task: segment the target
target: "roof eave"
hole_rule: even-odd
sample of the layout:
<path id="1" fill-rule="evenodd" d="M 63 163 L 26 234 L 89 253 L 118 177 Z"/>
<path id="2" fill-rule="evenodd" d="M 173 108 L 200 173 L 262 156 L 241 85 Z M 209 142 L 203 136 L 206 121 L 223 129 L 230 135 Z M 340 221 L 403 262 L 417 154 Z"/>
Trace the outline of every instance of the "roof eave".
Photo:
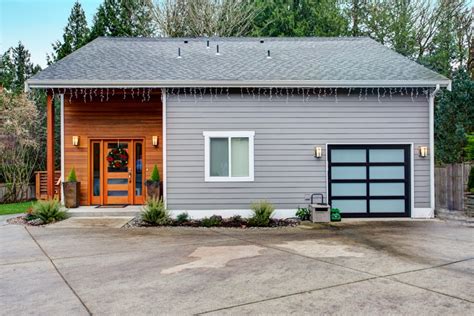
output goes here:
<path id="1" fill-rule="evenodd" d="M 272 81 L 250 80 L 245 81 L 237 80 L 164 80 L 160 81 L 140 80 L 109 81 L 105 80 L 41 80 L 29 79 L 25 86 L 25 90 L 40 88 L 46 89 L 51 88 L 59 88 L 63 89 L 74 88 L 174 88 L 215 87 L 238 88 L 256 87 L 265 88 L 292 88 L 311 88 L 315 87 L 330 88 L 373 88 L 426 87 L 434 87 L 438 86 L 447 88 L 451 92 L 451 80 L 386 80 L 382 81 L 378 80 L 355 80 L 351 81 L 339 80 L 276 80 Z"/>

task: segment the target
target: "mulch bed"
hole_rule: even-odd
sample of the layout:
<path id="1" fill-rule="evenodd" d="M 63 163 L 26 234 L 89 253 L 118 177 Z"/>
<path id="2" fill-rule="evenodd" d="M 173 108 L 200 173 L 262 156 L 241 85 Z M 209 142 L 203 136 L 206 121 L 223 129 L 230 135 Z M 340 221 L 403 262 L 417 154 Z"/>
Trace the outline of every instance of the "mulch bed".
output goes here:
<path id="1" fill-rule="evenodd" d="M 180 228 L 222 228 L 245 229 L 271 229 L 287 227 L 294 227 L 300 225 L 300 220 L 296 218 L 278 219 L 271 219 L 270 225 L 265 227 L 261 227 L 249 226 L 246 219 L 236 220 L 232 218 L 223 218 L 221 224 L 214 226 L 203 226 L 201 220 L 194 220 L 192 219 L 183 223 L 179 223 L 175 220 L 169 225 L 153 225 L 142 220 L 139 214 L 128 223 L 121 228 L 125 228 L 173 228 L 173 227 Z"/>

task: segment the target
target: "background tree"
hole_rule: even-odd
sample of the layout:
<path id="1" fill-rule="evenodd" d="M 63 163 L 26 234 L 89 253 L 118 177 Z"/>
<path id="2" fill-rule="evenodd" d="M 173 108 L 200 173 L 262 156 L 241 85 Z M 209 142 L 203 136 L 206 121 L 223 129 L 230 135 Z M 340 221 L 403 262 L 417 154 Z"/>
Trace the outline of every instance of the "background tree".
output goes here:
<path id="1" fill-rule="evenodd" d="M 153 9 L 152 2 L 148 0 L 105 0 L 99 7 L 93 19 L 93 23 L 89 37 L 89 41 L 101 36 L 123 36 L 136 37 L 143 36 L 145 37 L 154 35 L 156 29 L 153 17 Z"/>
<path id="2" fill-rule="evenodd" d="M 3 88 L 14 93 L 19 93 L 24 90 L 24 87 L 26 80 L 36 73 L 41 70 L 40 65 L 34 65 L 30 60 L 30 53 L 20 41 L 17 46 L 9 48 L 2 56 L 1 60 L 0 71 L 1 81 Z"/>
<path id="3" fill-rule="evenodd" d="M 68 22 L 64 30 L 63 38 L 62 42 L 59 40 L 52 44 L 54 52 L 51 57 L 48 55 L 48 64 L 54 62 L 63 58 L 84 45 L 88 42 L 90 32 L 88 27 L 87 22 L 84 11 L 78 0 L 74 4 L 69 17 Z"/>

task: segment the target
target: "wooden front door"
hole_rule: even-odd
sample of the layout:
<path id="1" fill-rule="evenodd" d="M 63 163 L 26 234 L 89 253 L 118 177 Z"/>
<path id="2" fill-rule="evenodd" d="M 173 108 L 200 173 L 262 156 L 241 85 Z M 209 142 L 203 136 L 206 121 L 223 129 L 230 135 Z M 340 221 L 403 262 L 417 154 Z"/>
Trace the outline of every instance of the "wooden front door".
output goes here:
<path id="1" fill-rule="evenodd" d="M 91 183 L 90 187 L 91 197 L 91 204 L 103 204 L 107 205 L 122 204 L 143 204 L 144 187 L 143 170 L 144 161 L 143 144 L 143 140 L 93 140 L 91 143 Z"/>

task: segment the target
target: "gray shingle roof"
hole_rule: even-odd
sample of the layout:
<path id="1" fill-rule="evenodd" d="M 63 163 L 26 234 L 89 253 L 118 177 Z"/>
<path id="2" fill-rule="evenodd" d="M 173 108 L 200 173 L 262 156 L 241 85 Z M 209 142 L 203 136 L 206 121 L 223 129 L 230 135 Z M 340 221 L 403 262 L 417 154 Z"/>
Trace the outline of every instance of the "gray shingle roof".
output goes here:
<path id="1" fill-rule="evenodd" d="M 206 38 L 107 38 L 103 37 L 95 40 L 37 74 L 27 82 L 32 87 L 89 86 L 125 86 L 129 85 L 156 86 L 212 86 L 216 85 L 239 86 L 251 85 L 326 86 L 432 86 L 438 84 L 446 87 L 449 83 L 448 79 L 412 61 L 369 38 L 210 38 L 210 49 L 206 48 Z M 216 55 L 216 45 L 219 45 L 220 55 Z M 271 58 L 267 58 L 267 50 L 270 50 Z M 182 58 L 177 58 L 180 47 Z"/>

